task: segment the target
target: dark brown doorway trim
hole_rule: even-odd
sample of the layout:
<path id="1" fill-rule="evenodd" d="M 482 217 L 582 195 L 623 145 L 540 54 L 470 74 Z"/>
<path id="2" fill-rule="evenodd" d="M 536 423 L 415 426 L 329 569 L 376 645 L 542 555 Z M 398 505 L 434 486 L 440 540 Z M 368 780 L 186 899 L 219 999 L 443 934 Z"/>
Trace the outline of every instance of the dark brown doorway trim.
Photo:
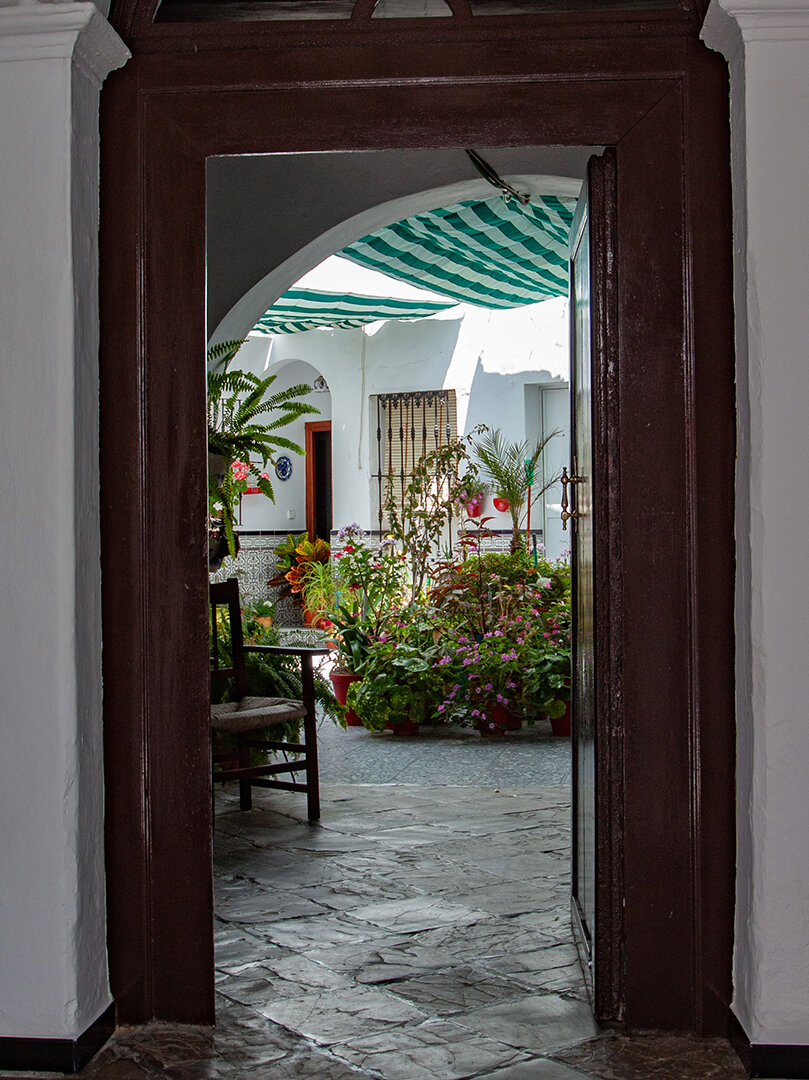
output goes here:
<path id="1" fill-rule="evenodd" d="M 318 452 L 318 434 L 327 433 L 331 436 L 331 421 L 315 421 L 305 423 L 305 473 L 306 527 L 310 538 L 314 538 L 318 535 L 317 520 L 318 501 L 324 494 L 320 489 L 317 464 Z M 331 507 L 331 468 L 329 469 L 327 506 Z M 332 526 L 331 520 L 329 520 L 329 533 Z M 328 540 L 328 534 L 321 538 Z"/>
<path id="2" fill-rule="evenodd" d="M 231 48 L 226 35 L 143 36 L 128 67 L 108 80 L 102 109 L 102 501 L 107 849 L 111 974 L 120 1020 L 214 1020 L 208 780 L 204 370 L 205 343 L 205 160 L 214 154 L 511 145 L 608 145 L 615 148 L 617 199 L 612 265 L 617 302 L 594 437 L 611 452 L 607 494 L 620 514 L 609 519 L 610 579 L 601 583 L 610 652 L 598 676 L 608 708 L 599 722 L 603 762 L 624 812 L 624 834 L 609 819 L 602 823 L 612 862 L 598 886 L 612 930 L 610 1015 L 637 1026 L 724 1033 L 731 987 L 734 852 L 733 777 L 733 513 L 734 413 L 727 84 L 724 64 L 698 42 L 696 23 L 685 15 L 668 17 L 486 19 L 465 28 L 375 27 L 366 33 L 313 28 L 305 38 L 260 26 Z"/>

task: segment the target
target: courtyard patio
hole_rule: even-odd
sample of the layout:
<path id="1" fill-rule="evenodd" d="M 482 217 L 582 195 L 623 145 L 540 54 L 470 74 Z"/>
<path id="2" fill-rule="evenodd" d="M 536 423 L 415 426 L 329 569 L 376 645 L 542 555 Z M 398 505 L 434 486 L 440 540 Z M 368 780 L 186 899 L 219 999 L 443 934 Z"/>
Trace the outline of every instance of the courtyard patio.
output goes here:
<path id="1" fill-rule="evenodd" d="M 217 1029 L 204 1029 L 160 1024 L 120 1031 L 82 1075 L 95 1080 L 203 1079 L 458 1080 L 741 1080 L 745 1072 L 725 1041 L 600 1031 L 591 1015 L 569 924 L 569 743 L 540 726 L 494 740 L 483 740 L 475 733 L 424 729 L 418 738 L 406 739 L 323 723 L 320 732 L 323 820 L 310 826 L 301 796 L 257 791 L 254 811 L 240 813 L 234 791 L 217 791 L 215 840 Z"/>

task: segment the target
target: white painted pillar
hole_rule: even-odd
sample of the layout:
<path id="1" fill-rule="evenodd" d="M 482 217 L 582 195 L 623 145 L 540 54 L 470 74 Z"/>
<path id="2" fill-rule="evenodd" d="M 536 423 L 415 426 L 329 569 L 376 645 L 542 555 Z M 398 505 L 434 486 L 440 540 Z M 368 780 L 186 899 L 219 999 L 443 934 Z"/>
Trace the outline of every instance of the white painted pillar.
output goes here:
<path id="1" fill-rule="evenodd" d="M 730 63 L 735 237 L 736 306 L 739 402 L 737 651 L 738 739 L 738 873 L 734 1010 L 752 1043 L 809 1045 L 809 644 L 809 547 L 806 536 L 809 507 L 809 238 L 807 179 L 809 175 L 809 0 L 713 0 L 702 32 L 707 44 L 723 53 Z"/>
<path id="2" fill-rule="evenodd" d="M 72 1039 L 87 1029 L 108 1006 L 104 886 L 97 384 L 98 93 L 103 78 L 129 55 L 105 18 L 92 3 L 0 2 L 0 533 L 3 566 L 0 583 L 0 1037 Z"/>

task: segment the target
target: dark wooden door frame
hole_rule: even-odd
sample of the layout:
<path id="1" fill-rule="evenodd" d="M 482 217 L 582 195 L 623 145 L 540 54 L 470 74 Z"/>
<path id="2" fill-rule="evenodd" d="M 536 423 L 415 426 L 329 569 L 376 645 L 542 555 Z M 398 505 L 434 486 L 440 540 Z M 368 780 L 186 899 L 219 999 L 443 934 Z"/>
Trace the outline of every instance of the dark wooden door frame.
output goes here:
<path id="1" fill-rule="evenodd" d="M 600 803 L 600 900 L 612 941 L 598 1013 L 639 1026 L 724 1033 L 731 990 L 734 854 L 733 540 L 734 409 L 727 85 L 724 64 L 698 42 L 696 19 L 680 9 L 669 12 L 414 22 L 358 28 L 341 26 L 148 27 L 128 39 L 135 58 L 107 82 L 102 103 L 102 511 L 109 950 L 112 982 L 120 1020 L 214 1020 L 207 731 L 204 359 L 206 156 L 217 154 L 416 147 L 577 144 L 614 146 L 617 191 L 611 264 L 615 309 L 605 314 L 607 365 L 595 375 L 594 433 L 598 498 L 599 713 L 596 726 L 604 793 Z"/>
<path id="2" fill-rule="evenodd" d="M 331 420 L 305 422 L 305 505 L 306 527 L 311 537 L 315 535 L 316 529 L 316 481 L 315 458 L 315 433 L 327 431 L 331 433 Z"/>

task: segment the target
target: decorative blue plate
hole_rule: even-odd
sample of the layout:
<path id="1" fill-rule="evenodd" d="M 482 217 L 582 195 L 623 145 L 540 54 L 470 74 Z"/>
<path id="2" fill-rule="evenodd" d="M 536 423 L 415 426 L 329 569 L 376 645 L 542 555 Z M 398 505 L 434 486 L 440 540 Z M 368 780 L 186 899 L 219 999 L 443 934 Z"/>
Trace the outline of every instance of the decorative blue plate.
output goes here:
<path id="1" fill-rule="evenodd" d="M 286 456 L 281 456 L 276 459 L 275 470 L 276 474 L 279 480 L 286 481 L 291 477 L 293 469 L 292 461 Z"/>

